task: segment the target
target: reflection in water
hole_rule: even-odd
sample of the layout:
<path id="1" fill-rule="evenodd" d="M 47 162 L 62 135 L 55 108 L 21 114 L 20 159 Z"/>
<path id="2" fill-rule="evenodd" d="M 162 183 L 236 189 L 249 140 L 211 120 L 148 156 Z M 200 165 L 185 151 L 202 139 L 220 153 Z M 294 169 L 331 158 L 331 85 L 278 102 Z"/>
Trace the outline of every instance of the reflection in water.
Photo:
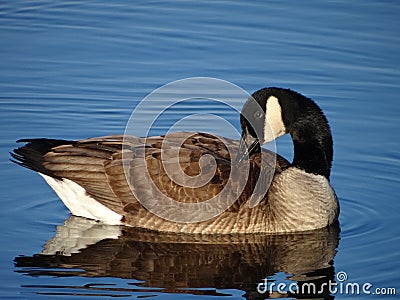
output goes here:
<path id="1" fill-rule="evenodd" d="M 139 280 L 132 283 L 132 289 L 128 289 L 88 286 L 83 288 L 99 291 L 138 292 L 157 292 L 221 295 L 221 291 L 216 289 L 236 289 L 245 291 L 245 298 L 259 298 L 283 296 L 330 298 L 328 290 L 324 289 L 324 294 L 314 295 L 301 294 L 295 295 L 263 294 L 257 293 L 257 286 L 266 276 L 271 281 L 283 273 L 288 280 L 295 281 L 300 285 L 306 282 L 314 282 L 318 289 L 330 280 L 334 280 L 333 261 L 339 241 L 339 228 L 337 224 L 328 228 L 305 233 L 277 235 L 208 236 L 158 233 L 131 228 L 104 225 L 90 220 L 71 216 L 63 226 L 58 226 L 56 237 L 48 241 L 42 252 L 31 257 L 24 256 L 15 258 L 17 271 L 32 276 L 44 275 L 55 276 L 115 277 Z"/>

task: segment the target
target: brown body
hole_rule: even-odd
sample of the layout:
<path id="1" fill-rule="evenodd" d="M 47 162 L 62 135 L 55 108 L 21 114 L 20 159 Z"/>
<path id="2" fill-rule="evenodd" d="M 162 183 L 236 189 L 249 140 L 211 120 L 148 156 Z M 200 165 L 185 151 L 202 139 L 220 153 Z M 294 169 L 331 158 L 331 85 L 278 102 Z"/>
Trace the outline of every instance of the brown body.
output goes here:
<path id="1" fill-rule="evenodd" d="M 78 141 L 40 139 L 20 140 L 28 143 L 12 152 L 14 162 L 40 173 L 74 215 L 102 221 L 109 224 L 121 224 L 165 232 L 213 234 L 252 233 L 273 233 L 311 230 L 328 226 L 337 220 L 339 209 L 338 200 L 329 180 L 333 156 L 333 141 L 328 122 L 322 111 L 311 99 L 291 90 L 276 88 L 265 88 L 254 93 L 244 105 L 241 116 L 242 137 L 241 142 L 204 133 L 190 132 L 173 133 L 166 136 L 139 138 L 131 136 L 108 136 Z M 272 141 L 287 133 L 291 135 L 294 148 L 294 158 L 291 164 L 280 156 L 270 151 L 262 149 L 260 145 Z M 249 159 L 244 159 L 250 153 Z"/>
<path id="2" fill-rule="evenodd" d="M 155 193 L 150 187 L 149 178 L 144 176 L 145 170 L 135 165 L 135 156 L 142 158 L 142 155 L 135 153 L 135 149 L 141 152 L 145 143 L 145 156 L 147 167 L 152 181 L 160 192 L 179 202 L 203 202 L 219 194 L 228 182 L 232 166 L 230 155 L 224 143 L 228 142 L 234 151 L 240 142 L 224 138 L 224 142 L 218 137 L 203 133 L 191 133 L 179 150 L 179 167 L 189 176 L 196 176 L 203 170 L 202 176 L 208 176 L 207 167 L 200 170 L 199 159 L 206 154 L 211 155 L 215 160 L 217 166 L 211 180 L 203 186 L 195 188 L 186 187 L 175 184 L 166 173 L 164 166 L 169 161 L 168 156 L 161 157 L 161 151 L 167 153 L 172 143 L 167 146 L 162 144 L 165 137 L 138 138 L 132 137 L 125 138 L 121 135 L 101 137 L 73 142 L 50 140 L 32 140 L 25 146 L 15 150 L 14 158 L 18 159 L 21 164 L 58 180 L 70 180 L 84 188 L 88 196 L 120 215 L 122 224 L 154 230 L 169 232 L 208 233 L 241 233 L 274 232 L 272 215 L 267 215 L 268 193 L 257 206 L 250 208 L 249 201 L 260 173 L 261 153 L 250 156 L 250 175 L 245 168 L 238 168 L 236 177 L 231 178 L 230 196 L 239 198 L 226 211 L 209 220 L 195 223 L 179 223 L 166 220 L 155 215 L 149 211 L 136 199 L 126 179 L 123 164 L 129 163 L 130 178 L 136 181 L 134 185 L 137 190 L 135 194 L 140 195 L 142 201 L 151 200 Z M 291 166 L 285 159 L 265 149 L 263 153 L 264 160 L 271 169 L 274 176 Z M 169 135 L 168 142 L 181 139 L 181 132 Z M 243 185 L 242 179 L 249 177 L 241 194 L 234 189 Z M 122 152 L 123 147 L 129 147 L 131 157 L 123 157 Z M 171 211 L 170 214 L 180 214 L 180 211 Z M 215 170 L 210 166 L 209 170 Z"/>

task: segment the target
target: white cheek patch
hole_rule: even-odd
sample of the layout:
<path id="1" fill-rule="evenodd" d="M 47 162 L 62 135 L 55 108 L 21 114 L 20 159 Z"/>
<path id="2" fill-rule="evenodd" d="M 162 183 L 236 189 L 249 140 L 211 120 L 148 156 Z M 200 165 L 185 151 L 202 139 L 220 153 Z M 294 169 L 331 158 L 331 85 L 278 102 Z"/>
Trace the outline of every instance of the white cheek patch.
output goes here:
<path id="1" fill-rule="evenodd" d="M 264 128 L 264 143 L 272 141 L 286 133 L 286 128 L 283 122 L 282 117 L 282 112 L 281 107 L 278 100 L 275 96 L 271 96 L 267 99 L 266 106 L 266 110 Z"/>

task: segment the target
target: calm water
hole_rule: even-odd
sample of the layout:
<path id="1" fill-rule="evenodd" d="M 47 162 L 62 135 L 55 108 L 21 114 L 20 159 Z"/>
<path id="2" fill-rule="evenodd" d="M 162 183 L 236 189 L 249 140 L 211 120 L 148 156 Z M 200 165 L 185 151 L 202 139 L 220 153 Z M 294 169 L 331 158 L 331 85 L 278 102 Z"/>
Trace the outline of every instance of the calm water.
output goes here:
<path id="1" fill-rule="evenodd" d="M 348 276 L 347 282 L 370 283 L 375 287 L 395 287 L 400 295 L 400 240 L 399 229 L 400 203 L 398 195 L 400 166 L 399 138 L 400 46 L 400 4 L 396 1 L 365 1 L 304 1 L 287 4 L 276 1 L 254 3 L 219 1 L 181 1 L 170 3 L 159 1 L 127 4 L 117 1 L 100 1 L 84 4 L 74 1 L 4 1 L 0 3 L 0 63 L 1 191 L 0 298 L 79 298 L 84 296 L 177 299 L 222 297 L 226 299 L 261 298 L 269 296 L 257 292 L 257 284 L 266 277 L 277 282 L 314 282 L 319 286 L 335 278 L 335 274 L 344 271 Z M 254 237 L 245 242 L 225 239 L 208 240 L 156 235 L 102 225 L 69 216 L 68 211 L 39 176 L 10 163 L 8 152 L 15 147 L 15 139 L 27 137 L 54 137 L 76 139 L 123 132 L 132 110 L 140 100 L 155 89 L 171 81 L 194 76 L 209 76 L 231 81 L 251 93 L 264 86 L 290 87 L 316 100 L 326 113 L 334 133 L 335 153 L 332 181 L 341 202 L 340 227 L 308 234 Z M 166 115 L 174 121 L 196 110 L 208 111 L 205 104 L 182 107 Z M 233 130 L 199 119 L 197 124 L 205 130 L 231 136 Z M 278 152 L 290 159 L 292 155 L 291 140 L 285 136 L 277 144 Z M 385 299 L 391 296 L 356 296 L 336 294 L 336 298 L 357 298 Z M 220 115 L 237 124 L 235 112 L 220 110 Z M 163 133 L 162 121 L 158 133 Z"/>

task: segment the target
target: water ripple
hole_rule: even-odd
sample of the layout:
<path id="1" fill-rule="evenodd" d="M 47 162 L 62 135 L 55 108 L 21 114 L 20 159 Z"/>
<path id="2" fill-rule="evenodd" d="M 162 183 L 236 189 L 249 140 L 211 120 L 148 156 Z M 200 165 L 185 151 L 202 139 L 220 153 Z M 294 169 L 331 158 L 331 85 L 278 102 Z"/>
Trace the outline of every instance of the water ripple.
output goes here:
<path id="1" fill-rule="evenodd" d="M 341 234 L 342 238 L 345 239 L 361 238 L 365 236 L 371 235 L 377 232 L 382 230 L 382 224 L 378 221 L 380 217 L 379 213 L 368 203 L 363 203 L 350 199 L 340 198 L 341 207 L 341 211 L 340 220 L 342 229 Z"/>

